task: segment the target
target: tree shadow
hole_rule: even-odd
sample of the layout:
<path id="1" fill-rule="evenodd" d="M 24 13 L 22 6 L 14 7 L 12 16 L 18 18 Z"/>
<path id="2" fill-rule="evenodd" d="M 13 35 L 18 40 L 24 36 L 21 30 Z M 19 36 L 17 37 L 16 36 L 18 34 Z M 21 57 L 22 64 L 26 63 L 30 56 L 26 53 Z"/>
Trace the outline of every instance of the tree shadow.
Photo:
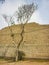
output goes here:
<path id="1" fill-rule="evenodd" d="M 7 57 L 3 56 L 5 57 L 0 57 L 1 61 L 3 59 L 4 60 L 8 62 L 8 63 L 17 61 L 14 59 L 17 57 Z M 23 60 L 23 58 L 25 55 L 26 54 L 22 51 L 18 51 L 18 61 Z"/>
<path id="2" fill-rule="evenodd" d="M 19 51 L 18 54 L 18 60 L 23 60 L 23 58 L 25 55 L 26 54 L 22 51 Z"/>

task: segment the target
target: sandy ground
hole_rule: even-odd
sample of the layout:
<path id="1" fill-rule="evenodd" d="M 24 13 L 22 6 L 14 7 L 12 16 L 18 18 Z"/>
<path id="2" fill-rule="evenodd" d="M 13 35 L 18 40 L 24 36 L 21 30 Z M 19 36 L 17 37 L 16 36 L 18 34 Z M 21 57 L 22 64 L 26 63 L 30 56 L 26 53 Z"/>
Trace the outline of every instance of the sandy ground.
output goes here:
<path id="1" fill-rule="evenodd" d="M 0 65 L 49 65 L 49 61 L 47 62 L 35 62 L 29 61 L 25 61 L 13 62 L 8 62 L 2 61 L 4 62 L 0 62 Z"/>

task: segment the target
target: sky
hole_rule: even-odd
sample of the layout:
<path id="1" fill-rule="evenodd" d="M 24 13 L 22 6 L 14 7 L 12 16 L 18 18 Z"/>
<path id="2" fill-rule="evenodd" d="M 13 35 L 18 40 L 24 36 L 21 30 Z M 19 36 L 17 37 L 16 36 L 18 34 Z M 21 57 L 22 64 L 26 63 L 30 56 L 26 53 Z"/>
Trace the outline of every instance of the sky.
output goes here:
<path id="1" fill-rule="evenodd" d="M 33 2 L 38 5 L 38 9 L 33 14 L 28 22 L 30 23 L 30 22 L 36 22 L 40 24 L 49 24 L 49 0 L 5 0 L 5 1 L 4 0 L 0 0 L 0 29 L 4 28 L 4 27 L 8 26 L 7 22 L 5 21 L 5 19 L 3 18 L 3 16 L 2 16 L 4 14 L 8 15 L 8 16 L 12 16 L 14 13 L 18 9 L 18 7 L 25 4 L 29 4 Z M 18 23 L 15 18 L 14 20 L 16 24 Z M 4 1 L 2 2 L 2 1 Z"/>

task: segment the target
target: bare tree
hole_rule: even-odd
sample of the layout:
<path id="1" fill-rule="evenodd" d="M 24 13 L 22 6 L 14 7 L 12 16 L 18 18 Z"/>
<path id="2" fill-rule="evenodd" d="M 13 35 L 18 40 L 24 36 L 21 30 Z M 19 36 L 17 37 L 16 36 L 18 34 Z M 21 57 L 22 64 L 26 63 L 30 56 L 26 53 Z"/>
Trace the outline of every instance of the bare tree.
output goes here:
<path id="1" fill-rule="evenodd" d="M 12 26 L 14 24 L 14 20 L 13 22 L 12 17 L 14 16 L 10 17 L 9 22 L 6 15 L 3 15 L 4 19 L 7 21 L 9 28 L 11 32 L 12 41 L 13 39 L 14 43 L 13 43 L 16 47 L 16 53 L 17 51 L 16 61 L 18 61 L 19 57 L 19 48 L 23 40 L 24 28 L 27 23 L 36 9 L 37 9 L 37 4 L 36 6 L 33 2 L 32 4 L 26 4 L 22 6 L 21 6 L 17 9 L 19 10 L 15 12 L 14 15 L 16 18 L 17 16 L 17 20 L 21 25 L 21 29 L 22 29 L 20 34 L 21 38 L 20 43 L 19 41 L 17 46 L 16 43 L 14 40 L 14 35 L 11 28 L 10 28 L 9 24 L 10 22 Z M 7 48 L 6 51 L 7 53 Z"/>
<path id="2" fill-rule="evenodd" d="M 21 24 L 21 28 L 22 30 L 20 34 L 21 35 L 21 39 L 19 43 L 18 42 L 17 51 L 17 55 L 16 60 L 18 60 L 18 54 L 19 48 L 23 40 L 24 28 L 27 23 L 36 9 L 37 9 L 37 4 L 36 6 L 33 2 L 32 4 L 27 4 L 26 6 L 26 4 L 18 8 L 18 12 L 15 13 L 17 13 L 16 17 L 17 15 L 17 21 Z"/>
<path id="3" fill-rule="evenodd" d="M 15 46 L 16 48 L 16 43 L 14 39 L 14 35 L 15 35 L 13 32 L 11 27 L 9 26 L 12 25 L 10 26 L 14 25 L 15 23 L 12 18 L 14 16 L 11 17 L 4 14 L 2 15 L 8 25 L 10 32 L 10 33 L 13 43 Z M 9 44 L 6 48 L 4 55 L 4 58 L 9 48 Z"/>

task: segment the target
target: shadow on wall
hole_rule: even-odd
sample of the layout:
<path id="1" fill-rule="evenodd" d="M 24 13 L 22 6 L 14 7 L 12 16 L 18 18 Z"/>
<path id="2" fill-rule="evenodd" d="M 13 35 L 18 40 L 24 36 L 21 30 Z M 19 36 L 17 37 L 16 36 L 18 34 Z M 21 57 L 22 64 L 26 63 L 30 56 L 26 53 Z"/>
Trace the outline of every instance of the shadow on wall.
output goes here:
<path id="1" fill-rule="evenodd" d="M 23 51 L 19 51 L 18 54 L 18 60 L 22 60 L 25 55 L 25 53 Z"/>
<path id="2" fill-rule="evenodd" d="M 1 61 L 2 59 L 5 60 L 10 61 L 8 62 L 12 61 L 12 62 L 16 61 L 16 59 L 15 61 L 16 57 L 4 57 L 6 56 L 2 57 L 0 56 Z M 26 54 L 22 51 L 19 51 L 18 54 L 18 61 L 21 60 L 23 60 L 23 58 L 25 55 Z"/>

